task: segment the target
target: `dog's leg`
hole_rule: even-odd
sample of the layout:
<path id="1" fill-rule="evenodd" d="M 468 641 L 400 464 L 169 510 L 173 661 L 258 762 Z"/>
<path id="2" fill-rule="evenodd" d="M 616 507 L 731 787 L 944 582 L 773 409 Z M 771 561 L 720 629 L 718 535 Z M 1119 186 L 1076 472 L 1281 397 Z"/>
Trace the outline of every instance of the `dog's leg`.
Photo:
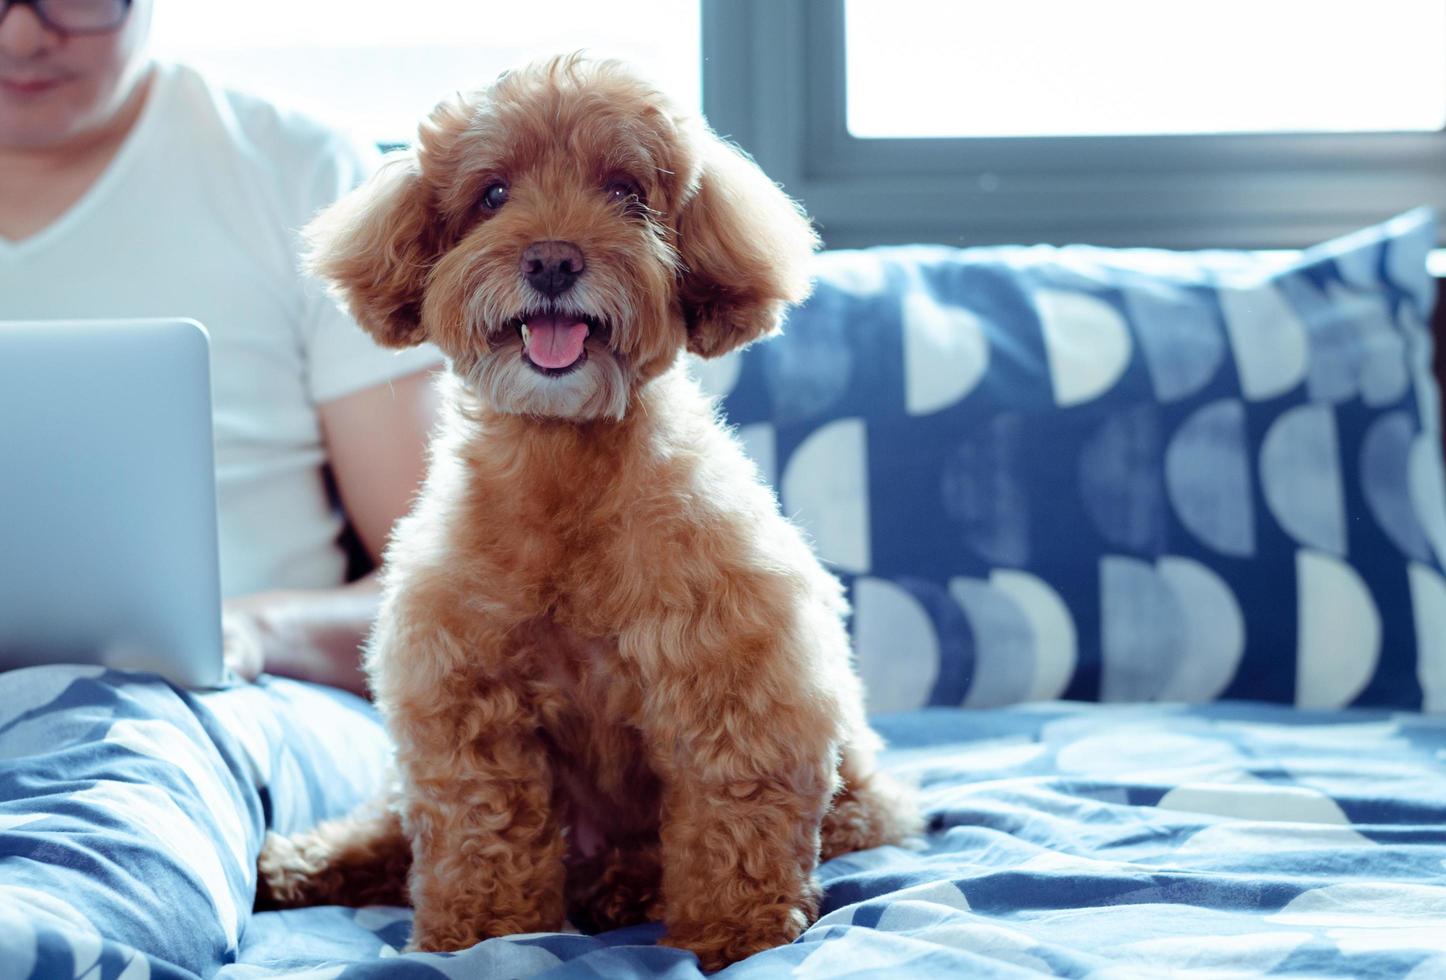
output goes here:
<path id="1" fill-rule="evenodd" d="M 830 689 L 802 690 L 807 681 L 792 675 L 791 657 L 773 650 L 749 659 L 745 651 L 776 642 L 770 636 L 714 634 L 728 649 L 715 657 L 696 644 L 688 657 L 657 666 L 657 675 L 649 679 L 650 697 L 656 699 L 643 722 L 645 740 L 664 788 L 662 837 L 666 944 L 693 950 L 705 970 L 714 970 L 762 950 L 793 941 L 817 915 L 819 889 L 813 875 L 818 861 L 820 823 L 837 790 L 838 712 Z"/>
<path id="2" fill-rule="evenodd" d="M 375 810 L 323 823 L 305 833 L 291 837 L 268 833 L 258 861 L 257 910 L 265 910 L 323 904 L 359 906 L 376 904 L 406 905 L 406 880 L 411 858 L 411 844 L 403 833 L 398 815 L 389 809 Z"/>
<path id="3" fill-rule="evenodd" d="M 662 878 L 660 843 L 654 841 L 626 846 L 612 846 L 591 857 L 572 862 L 568 869 L 567 901 L 569 918 L 582 932 L 593 933 L 663 919 Z"/>
<path id="4" fill-rule="evenodd" d="M 416 912 L 409 950 L 453 951 L 467 948 L 484 939 L 523 932 L 554 931 L 563 927 L 564 841 L 552 804 L 553 780 L 546 750 L 536 731 L 536 723 L 512 687 L 453 690 L 453 700 L 420 717 L 415 712 L 393 727 L 407 790 L 404 801 L 406 824 L 413 840 L 413 864 L 408 886 Z"/>
<path id="5" fill-rule="evenodd" d="M 663 943 L 694 951 L 704 970 L 712 971 L 760 951 L 791 942 L 816 918 L 820 890 L 813 876 L 818 857 L 820 822 L 833 790 L 827 763 L 805 778 L 761 778 L 754 772 L 741 772 L 735 777 L 700 773 L 671 780 L 665 792 L 663 887 L 667 933 Z"/>
<path id="6" fill-rule="evenodd" d="M 507 682 L 502 665 L 516 619 L 478 615 L 480 587 L 459 595 L 454 578 L 431 590 L 421 585 L 387 595 L 368 654 L 368 671 L 396 751 L 403 828 L 412 842 L 412 865 L 407 886 L 415 911 L 409 950 L 457 951 L 498 935 L 559 929 L 563 925 L 564 839 L 552 802 L 555 782 L 535 710 L 520 684 Z"/>

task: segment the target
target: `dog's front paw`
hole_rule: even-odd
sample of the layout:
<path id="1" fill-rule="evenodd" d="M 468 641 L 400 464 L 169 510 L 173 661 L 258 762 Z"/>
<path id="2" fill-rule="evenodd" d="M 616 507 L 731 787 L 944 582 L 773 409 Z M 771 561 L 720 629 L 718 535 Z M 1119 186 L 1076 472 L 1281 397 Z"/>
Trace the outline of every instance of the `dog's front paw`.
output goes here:
<path id="1" fill-rule="evenodd" d="M 660 944 L 691 951 L 698 957 L 701 968 L 706 972 L 713 972 L 762 951 L 791 943 L 807 928 L 810 919 L 805 910 L 784 905 L 776 905 L 760 909 L 745 919 L 721 918 L 704 923 L 688 924 L 670 924 L 668 933 Z"/>
<path id="2" fill-rule="evenodd" d="M 467 949 L 480 942 L 493 936 L 485 934 L 491 930 L 480 930 L 470 923 L 452 918 L 442 921 L 435 921 L 434 917 L 425 917 L 419 914 L 415 917 L 410 939 L 402 952 L 455 952 Z"/>

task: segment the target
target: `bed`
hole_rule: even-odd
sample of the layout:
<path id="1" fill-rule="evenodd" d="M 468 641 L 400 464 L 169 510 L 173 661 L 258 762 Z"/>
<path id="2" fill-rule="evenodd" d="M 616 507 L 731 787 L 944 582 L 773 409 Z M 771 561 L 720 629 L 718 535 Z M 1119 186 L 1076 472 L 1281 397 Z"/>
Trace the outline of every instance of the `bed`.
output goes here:
<path id="1" fill-rule="evenodd" d="M 823 866 L 823 915 L 800 940 L 730 967 L 729 977 L 1259 975 L 1430 977 L 1446 973 L 1446 720 L 1403 711 L 1312 711 L 1267 704 L 1113 705 L 1055 702 L 999 709 L 924 709 L 878 717 L 890 769 L 917 780 L 931 821 L 924 846 L 847 855 Z M 457 955 L 403 954 L 411 913 L 402 908 L 321 908 L 249 914 L 254 875 L 249 862 L 264 826 L 298 827 L 366 798 L 385 762 L 385 743 L 367 705 L 343 695 L 283 681 L 196 698 L 156 680 L 48 667 L 28 672 L 25 694 L 2 709 L 4 745 L 33 747 L 84 737 L 83 757 L 62 757 L 64 775 L 12 758 L 0 777 L 7 798 L 24 786 L 28 799 L 0 807 L 6 867 L 0 894 L 0 976 L 50 977 L 690 977 L 700 975 L 692 955 L 654 946 L 662 928 L 653 924 L 596 936 L 553 934 L 493 939 Z"/>
<path id="2" fill-rule="evenodd" d="M 1095 249 L 885 249 L 823 256 L 817 296 L 791 319 L 785 337 L 699 370 L 766 477 L 849 588 L 859 666 L 889 770 L 916 782 L 930 822 L 919 845 L 848 855 L 822 866 L 823 914 L 799 940 L 729 967 L 725 976 L 1446 976 L 1446 490 L 1428 324 L 1435 296 L 1424 258 L 1436 238 L 1430 215 L 1412 214 L 1300 255 L 1111 252 Z M 265 830 L 296 831 L 372 798 L 386 773 L 387 742 L 368 704 L 340 693 L 279 679 L 196 695 L 142 675 L 50 666 L 0 677 L 0 977 L 693 977 L 692 955 L 656 945 L 662 927 L 504 937 L 453 955 L 404 954 L 411 913 L 398 907 L 252 913 L 255 853 Z"/>

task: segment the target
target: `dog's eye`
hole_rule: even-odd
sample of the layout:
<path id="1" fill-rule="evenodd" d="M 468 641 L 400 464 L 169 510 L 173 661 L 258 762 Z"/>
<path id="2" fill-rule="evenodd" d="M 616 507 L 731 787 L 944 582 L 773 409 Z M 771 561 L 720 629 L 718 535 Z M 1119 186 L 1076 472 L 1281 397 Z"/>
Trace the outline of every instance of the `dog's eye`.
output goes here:
<path id="1" fill-rule="evenodd" d="M 488 210 L 494 211 L 500 209 L 506 202 L 508 198 L 508 188 L 506 184 L 501 182 L 497 182 L 488 186 L 484 191 L 482 197 L 483 206 Z"/>
<path id="2" fill-rule="evenodd" d="M 626 178 L 614 178 L 607 183 L 605 191 L 609 201 L 615 203 L 639 207 L 645 206 L 642 197 L 641 192 L 636 184 Z"/>

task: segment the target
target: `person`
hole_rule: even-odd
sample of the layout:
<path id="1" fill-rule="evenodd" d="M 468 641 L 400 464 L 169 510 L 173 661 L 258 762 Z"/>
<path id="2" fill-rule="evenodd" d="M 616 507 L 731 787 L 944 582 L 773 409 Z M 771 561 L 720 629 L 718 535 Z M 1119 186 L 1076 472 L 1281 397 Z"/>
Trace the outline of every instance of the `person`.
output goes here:
<path id="1" fill-rule="evenodd" d="M 307 118 L 214 85 L 190 68 L 154 63 L 147 50 L 153 0 L 0 0 L 0 320 L 189 315 L 205 325 L 211 338 L 219 534 L 227 659 L 247 677 L 263 670 L 361 691 L 358 648 L 376 612 L 376 575 L 346 584 L 347 555 L 337 537 L 347 521 L 372 562 L 378 561 L 393 522 L 406 511 L 424 472 L 425 442 L 435 413 L 429 376 L 441 357 L 431 348 L 397 353 L 378 348 L 298 266 L 298 230 L 319 210 L 366 177 L 375 156 Z M 341 509 L 330 500 L 326 469 L 330 470 Z"/>
<path id="2" fill-rule="evenodd" d="M 348 584 L 339 533 L 348 522 L 373 562 L 420 484 L 435 407 L 430 380 L 440 359 L 430 348 L 396 354 L 379 349 L 299 267 L 299 231 L 314 214 L 365 177 L 371 157 L 323 125 L 213 84 L 193 69 L 156 63 L 146 52 L 153 0 L 0 0 L 0 320 L 188 316 L 206 325 L 210 336 L 222 588 L 227 660 L 256 680 L 205 693 L 183 691 L 154 677 L 61 664 L 0 673 L 0 920 L 0 976 L 208 976 L 245 954 L 260 844 L 266 831 L 295 832 L 376 796 L 386 777 L 390 748 L 369 704 L 336 688 L 362 690 L 358 650 L 378 606 L 375 575 Z"/>

